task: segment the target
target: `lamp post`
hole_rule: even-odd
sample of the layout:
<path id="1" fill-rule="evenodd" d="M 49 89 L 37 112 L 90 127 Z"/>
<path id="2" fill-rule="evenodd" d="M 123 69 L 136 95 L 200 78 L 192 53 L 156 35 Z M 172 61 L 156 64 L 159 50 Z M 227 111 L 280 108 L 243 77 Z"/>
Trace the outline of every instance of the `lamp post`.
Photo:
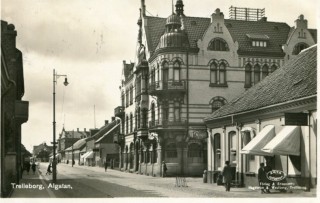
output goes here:
<path id="1" fill-rule="evenodd" d="M 66 86 L 69 84 L 67 80 L 67 75 L 58 75 L 55 71 L 55 69 L 53 69 L 53 154 L 52 171 L 52 179 L 55 184 L 56 180 L 56 146 L 56 129 L 55 112 L 55 86 L 57 82 L 57 79 L 62 76 L 65 77 L 65 80 L 63 84 Z"/>

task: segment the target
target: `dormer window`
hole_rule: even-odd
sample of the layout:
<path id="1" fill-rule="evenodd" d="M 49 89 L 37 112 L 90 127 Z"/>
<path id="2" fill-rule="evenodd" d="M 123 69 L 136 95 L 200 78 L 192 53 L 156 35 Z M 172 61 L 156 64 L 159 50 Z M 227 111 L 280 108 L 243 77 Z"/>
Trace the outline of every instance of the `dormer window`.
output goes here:
<path id="1" fill-rule="evenodd" d="M 254 47 L 267 47 L 267 42 L 269 39 L 270 38 L 266 35 L 260 34 L 246 34 L 246 35 L 251 41 L 251 45 Z"/>

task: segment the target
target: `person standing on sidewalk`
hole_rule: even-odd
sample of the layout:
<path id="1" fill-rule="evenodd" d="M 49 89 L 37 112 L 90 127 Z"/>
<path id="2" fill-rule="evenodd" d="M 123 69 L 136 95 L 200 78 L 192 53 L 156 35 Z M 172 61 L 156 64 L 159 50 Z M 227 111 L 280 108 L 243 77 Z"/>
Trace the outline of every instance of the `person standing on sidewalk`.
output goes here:
<path id="1" fill-rule="evenodd" d="M 104 162 L 105 173 L 107 171 L 107 167 L 108 167 L 107 161 Z"/>
<path id="2" fill-rule="evenodd" d="M 266 190 L 266 186 L 267 182 L 266 173 L 264 165 L 264 163 L 260 163 L 260 167 L 258 171 L 258 179 L 259 185 L 261 188 L 261 194 L 268 192 Z"/>
<path id="3" fill-rule="evenodd" d="M 224 168 L 223 169 L 222 174 L 223 176 L 226 189 L 227 192 L 231 191 L 230 190 L 232 178 L 232 170 L 229 164 L 231 163 L 228 161 L 226 161 L 225 164 L 226 164 Z"/>
<path id="4" fill-rule="evenodd" d="M 162 164 L 163 169 L 162 167 L 163 171 L 162 176 L 165 177 L 166 177 L 167 173 L 166 174 L 167 170 L 167 167 L 165 161 L 162 162 L 163 166 Z"/>

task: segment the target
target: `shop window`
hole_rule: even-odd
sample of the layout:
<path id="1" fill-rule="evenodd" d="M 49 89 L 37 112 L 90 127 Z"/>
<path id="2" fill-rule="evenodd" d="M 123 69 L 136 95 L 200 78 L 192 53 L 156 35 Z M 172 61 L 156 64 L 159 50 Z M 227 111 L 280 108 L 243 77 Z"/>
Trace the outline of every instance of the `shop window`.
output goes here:
<path id="1" fill-rule="evenodd" d="M 221 136 L 218 132 L 216 135 L 215 133 L 213 137 L 214 139 L 214 167 L 216 171 L 220 166 L 221 168 Z"/>
<path id="2" fill-rule="evenodd" d="M 229 135 L 229 157 L 230 163 L 236 163 L 237 155 L 237 139 L 236 132 L 234 131 L 230 131 L 228 135 Z"/>
<path id="3" fill-rule="evenodd" d="M 252 83 L 251 79 L 252 67 L 250 64 L 247 64 L 245 67 L 245 88 L 251 87 L 251 83 Z"/>
<path id="4" fill-rule="evenodd" d="M 166 158 L 177 158 L 177 153 L 176 144 L 174 143 L 170 143 L 172 144 L 167 145 L 166 150 Z"/>
<path id="5" fill-rule="evenodd" d="M 130 169 L 133 169 L 134 161 L 134 146 L 132 142 L 130 145 L 130 158 L 129 156 L 130 162 Z"/>
<path id="6" fill-rule="evenodd" d="M 229 49 L 228 45 L 225 40 L 224 40 L 220 38 L 213 38 L 215 39 L 211 40 L 208 46 L 208 50 L 213 51 L 229 51 Z"/>

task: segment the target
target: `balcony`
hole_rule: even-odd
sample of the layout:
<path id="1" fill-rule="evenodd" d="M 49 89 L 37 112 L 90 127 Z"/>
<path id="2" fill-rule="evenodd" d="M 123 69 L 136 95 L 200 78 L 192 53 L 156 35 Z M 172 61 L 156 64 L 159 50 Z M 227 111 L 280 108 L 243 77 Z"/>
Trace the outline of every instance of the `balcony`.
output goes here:
<path id="1" fill-rule="evenodd" d="M 170 80 L 170 81 L 163 82 L 165 81 L 159 81 L 153 82 L 149 84 L 149 93 L 152 95 L 156 95 L 170 93 L 177 93 L 181 92 L 182 93 L 186 92 L 186 87 L 185 82 L 184 80 L 176 81 Z"/>
<path id="2" fill-rule="evenodd" d="M 114 111 L 114 115 L 117 117 L 121 117 L 125 114 L 124 110 L 126 109 L 122 106 L 119 106 L 115 108 Z"/>
<path id="3" fill-rule="evenodd" d="M 179 128 L 180 130 L 181 126 L 183 129 L 186 125 L 186 123 L 187 123 L 185 118 L 181 118 L 181 119 L 177 121 L 165 119 L 156 120 L 152 121 L 149 121 L 149 129 L 158 129 L 171 128 L 169 129 L 175 128 Z"/>

